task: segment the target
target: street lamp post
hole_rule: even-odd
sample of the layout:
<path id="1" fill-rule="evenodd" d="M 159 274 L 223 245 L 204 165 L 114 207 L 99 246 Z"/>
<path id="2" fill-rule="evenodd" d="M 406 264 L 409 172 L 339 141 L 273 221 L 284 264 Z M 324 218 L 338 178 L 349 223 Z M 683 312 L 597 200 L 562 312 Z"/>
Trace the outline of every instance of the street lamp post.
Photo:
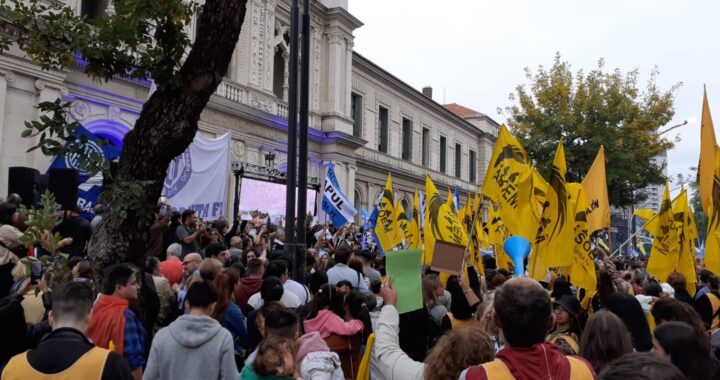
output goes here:
<path id="1" fill-rule="evenodd" d="M 240 177 L 242 176 L 244 171 L 242 164 L 238 161 L 232 161 L 231 166 L 235 179 L 235 187 L 234 202 L 233 217 L 233 221 L 238 220 L 239 210 L 240 181 Z"/>
<path id="2" fill-rule="evenodd" d="M 309 50 L 310 36 L 310 12 L 311 0 L 305 0 L 302 18 L 302 33 L 301 54 L 302 60 L 300 70 L 300 107 L 299 111 L 300 119 L 299 138 L 298 179 L 297 224 L 297 246 L 294 253 L 293 279 L 304 284 L 305 267 L 306 243 L 307 238 L 306 233 L 307 188 L 308 148 L 309 101 L 309 58 L 310 54 Z"/>

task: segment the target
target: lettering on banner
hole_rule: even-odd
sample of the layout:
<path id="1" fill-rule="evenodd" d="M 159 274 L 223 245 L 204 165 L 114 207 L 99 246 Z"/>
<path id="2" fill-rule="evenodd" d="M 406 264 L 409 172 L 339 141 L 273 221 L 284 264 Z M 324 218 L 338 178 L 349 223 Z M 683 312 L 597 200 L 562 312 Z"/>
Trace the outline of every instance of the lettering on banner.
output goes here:
<path id="1" fill-rule="evenodd" d="M 492 178 L 496 183 L 500 189 L 500 194 L 504 201 L 514 209 L 518 208 L 519 198 L 517 183 L 520 174 L 519 172 L 511 172 L 511 169 L 504 161 L 499 163 Z"/>
<path id="2" fill-rule="evenodd" d="M 225 206 L 225 202 L 211 202 L 213 203 L 197 204 L 193 204 L 186 208 L 184 207 L 173 207 L 171 210 L 181 212 L 187 209 L 194 210 L 198 218 L 203 219 L 215 220 L 220 217 L 224 215 Z"/>
<path id="3" fill-rule="evenodd" d="M 344 202 L 341 196 L 329 182 L 326 187 L 324 192 L 327 198 L 329 198 L 332 203 L 334 204 L 337 209 L 341 209 L 344 203 Z"/>

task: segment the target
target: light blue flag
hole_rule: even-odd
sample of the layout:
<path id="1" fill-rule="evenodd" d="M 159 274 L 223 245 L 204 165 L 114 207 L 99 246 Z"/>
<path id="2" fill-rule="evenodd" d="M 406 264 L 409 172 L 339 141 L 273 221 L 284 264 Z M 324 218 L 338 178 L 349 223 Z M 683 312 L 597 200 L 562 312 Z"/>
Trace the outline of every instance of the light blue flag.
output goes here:
<path id="1" fill-rule="evenodd" d="M 349 221 L 353 220 L 357 212 L 351 203 L 343 193 L 340 187 L 334 172 L 334 165 L 330 162 L 326 163 L 327 170 L 325 187 L 324 188 L 322 204 L 321 208 L 338 228 Z"/>

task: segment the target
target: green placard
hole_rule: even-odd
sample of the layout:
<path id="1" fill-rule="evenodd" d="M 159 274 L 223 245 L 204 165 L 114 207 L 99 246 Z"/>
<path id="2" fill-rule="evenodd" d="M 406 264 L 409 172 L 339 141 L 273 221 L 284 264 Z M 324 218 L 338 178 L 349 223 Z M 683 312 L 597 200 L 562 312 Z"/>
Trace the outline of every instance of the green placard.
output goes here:
<path id="1" fill-rule="evenodd" d="M 392 286 L 397 289 L 398 298 L 396 307 L 399 313 L 403 313 L 416 310 L 423 307 L 421 270 L 422 253 L 422 249 L 407 249 L 409 250 L 392 251 L 387 253 L 386 262 L 386 273 L 391 276 Z"/>

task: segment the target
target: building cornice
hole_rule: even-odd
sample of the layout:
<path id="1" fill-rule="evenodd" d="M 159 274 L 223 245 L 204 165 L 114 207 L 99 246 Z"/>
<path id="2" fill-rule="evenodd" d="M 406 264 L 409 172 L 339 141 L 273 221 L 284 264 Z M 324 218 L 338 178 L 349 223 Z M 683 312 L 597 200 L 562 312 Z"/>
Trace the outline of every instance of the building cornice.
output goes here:
<path id="1" fill-rule="evenodd" d="M 350 31 L 354 30 L 364 25 L 361 21 L 354 16 L 347 10 L 343 8 L 339 7 L 331 8 L 326 10 L 326 20 L 328 21 L 337 20 L 350 29 Z"/>

